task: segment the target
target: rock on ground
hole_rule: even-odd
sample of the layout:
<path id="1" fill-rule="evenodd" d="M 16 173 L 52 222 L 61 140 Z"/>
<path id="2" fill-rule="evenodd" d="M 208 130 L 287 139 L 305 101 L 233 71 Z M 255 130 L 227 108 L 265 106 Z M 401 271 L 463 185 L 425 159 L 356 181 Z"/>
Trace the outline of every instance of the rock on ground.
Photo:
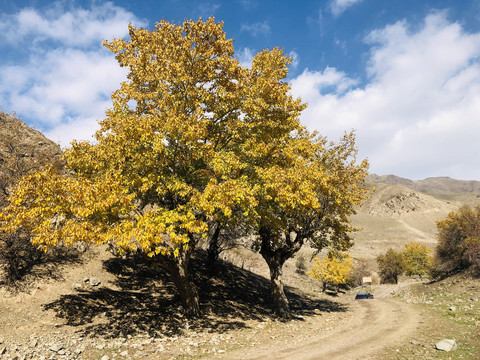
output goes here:
<path id="1" fill-rule="evenodd" d="M 457 349 L 457 345 L 455 340 L 453 339 L 446 339 L 439 341 L 435 346 L 437 350 L 446 351 L 454 351 Z"/>

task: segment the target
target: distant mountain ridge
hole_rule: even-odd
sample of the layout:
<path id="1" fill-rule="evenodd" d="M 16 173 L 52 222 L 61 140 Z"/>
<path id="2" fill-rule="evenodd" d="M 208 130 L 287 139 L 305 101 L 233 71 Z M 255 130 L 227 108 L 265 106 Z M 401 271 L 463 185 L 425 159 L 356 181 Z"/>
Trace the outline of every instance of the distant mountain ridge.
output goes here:
<path id="1" fill-rule="evenodd" d="M 427 194 L 449 194 L 472 193 L 480 193 L 480 181 L 472 180 L 458 180 L 447 177 L 432 177 L 422 180 L 412 180 L 392 175 L 385 175 L 381 176 L 374 174 L 369 174 L 366 179 L 367 183 L 395 185 L 403 185 L 413 190 Z"/>

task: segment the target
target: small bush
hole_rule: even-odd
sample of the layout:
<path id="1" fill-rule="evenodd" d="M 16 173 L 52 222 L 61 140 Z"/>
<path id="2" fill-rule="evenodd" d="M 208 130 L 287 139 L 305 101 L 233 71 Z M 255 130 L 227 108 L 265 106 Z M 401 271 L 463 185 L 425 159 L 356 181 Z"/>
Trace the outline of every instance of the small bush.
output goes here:
<path id="1" fill-rule="evenodd" d="M 30 242 L 30 235 L 23 232 L 19 231 L 13 234 L 5 233 L 0 233 L 0 268 L 1 272 L 0 281 L 10 290 L 16 292 L 29 287 L 35 279 L 42 278 L 61 278 L 61 274 L 58 270 L 58 265 L 69 263 L 77 263 L 81 262 L 81 253 L 84 252 L 73 247 L 59 246 L 53 247 L 46 253 L 40 250 Z"/>
<path id="2" fill-rule="evenodd" d="M 296 263 L 295 264 L 296 268 L 296 272 L 300 274 L 304 274 L 306 269 L 306 261 L 303 255 L 299 255 L 296 259 Z"/>
<path id="3" fill-rule="evenodd" d="M 29 272 L 33 266 L 39 263 L 42 257 L 42 252 L 32 245 L 28 234 L 19 231 L 12 234 L 4 233 L 0 234 L 0 262 L 3 272 L 3 282 L 10 286 L 19 280 Z"/>
<path id="4" fill-rule="evenodd" d="M 353 276 L 351 280 L 351 285 L 354 286 L 359 286 L 363 285 L 363 281 L 362 281 L 364 277 L 370 277 L 372 276 L 372 272 L 366 260 L 359 259 L 361 260 L 355 260 L 353 271 Z"/>

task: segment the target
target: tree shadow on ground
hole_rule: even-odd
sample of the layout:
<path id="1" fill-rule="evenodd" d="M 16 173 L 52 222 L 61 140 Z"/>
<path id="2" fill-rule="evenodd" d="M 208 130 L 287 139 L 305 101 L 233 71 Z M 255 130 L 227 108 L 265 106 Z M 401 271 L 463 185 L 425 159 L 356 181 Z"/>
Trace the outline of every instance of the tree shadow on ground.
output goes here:
<path id="1" fill-rule="evenodd" d="M 205 254 L 199 251 L 192 260 L 191 272 L 193 281 L 198 287 L 202 317 L 194 319 L 185 318 L 181 303 L 174 286 L 167 273 L 160 269 L 151 267 L 147 259 L 140 257 L 130 257 L 126 259 L 115 258 L 105 261 L 104 265 L 107 271 L 116 275 L 116 290 L 105 287 L 63 296 L 59 299 L 44 306 L 45 309 L 53 309 L 58 317 L 65 319 L 68 325 L 78 326 L 81 333 L 92 336 L 117 337 L 148 333 L 152 336 L 173 336 L 181 334 L 185 330 L 222 332 L 249 326 L 245 323 L 250 320 L 264 321 L 273 317 L 271 310 L 270 282 L 264 278 L 227 262 L 219 261 L 217 276 L 207 276 Z M 323 312 L 347 311 L 343 305 L 324 299 L 315 299 L 308 296 L 298 289 L 285 287 L 293 312 L 297 315 L 308 316 L 319 310 Z"/>
<path id="2" fill-rule="evenodd" d="M 11 234 L 0 233 L 0 286 L 4 286 L 10 292 L 14 294 L 22 292 L 27 292 L 36 286 L 39 280 L 47 279 L 62 280 L 63 276 L 62 267 L 66 265 L 79 264 L 84 263 L 85 254 L 75 248 L 63 246 L 54 247 L 45 253 L 30 243 L 30 237 L 19 232 Z"/>

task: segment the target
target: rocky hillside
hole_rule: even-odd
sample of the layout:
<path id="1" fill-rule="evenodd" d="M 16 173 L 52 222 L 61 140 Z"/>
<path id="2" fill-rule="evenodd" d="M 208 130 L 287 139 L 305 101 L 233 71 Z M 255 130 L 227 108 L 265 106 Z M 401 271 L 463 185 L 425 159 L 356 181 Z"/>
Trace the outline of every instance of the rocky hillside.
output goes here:
<path id="1" fill-rule="evenodd" d="M 480 205 L 480 193 L 472 192 L 454 192 L 461 190 L 459 184 L 466 183 L 458 180 L 446 181 L 439 180 L 436 182 L 442 185 L 445 192 L 440 194 L 420 191 L 413 189 L 416 182 L 404 178 L 406 184 L 397 184 L 379 183 L 375 184 L 375 191 L 371 193 L 371 198 L 364 202 L 363 206 L 357 209 L 357 214 L 352 218 L 353 226 L 363 229 L 355 234 L 355 245 L 352 250 L 354 257 L 372 260 L 381 253 L 385 252 L 390 247 L 399 250 L 406 244 L 412 241 L 423 243 L 433 250 L 437 242 L 437 233 L 436 222 L 446 217 L 450 212 L 455 211 L 461 206 L 465 204 L 472 206 Z M 435 181 L 426 179 L 429 188 L 439 191 L 442 187 L 434 186 Z M 382 177 L 388 181 L 394 182 L 403 178 L 393 177 Z M 472 183 L 470 189 L 477 185 Z M 457 185 L 447 186 L 448 183 Z"/>
<path id="2" fill-rule="evenodd" d="M 373 263 L 375 258 L 389 248 L 400 250 L 408 243 L 413 241 L 423 243 L 433 250 L 437 243 L 437 231 L 436 222 L 446 217 L 450 212 L 455 211 L 462 205 L 476 206 L 480 204 L 480 181 L 473 181 L 457 180 L 446 177 L 434 177 L 416 181 L 392 175 L 380 176 L 371 173 L 366 180 L 376 190 L 371 193 L 371 198 L 364 202 L 363 206 L 357 209 L 358 213 L 352 218 L 353 225 L 362 230 L 355 234 L 355 244 L 352 251 L 354 257 L 365 259 Z"/>
<path id="3" fill-rule="evenodd" d="M 16 117 L 0 112 L 0 204 L 7 194 L 10 187 L 18 178 L 32 170 L 40 167 L 47 163 L 59 165 L 61 161 L 61 150 L 59 146 L 47 138 L 40 132 L 28 126 Z"/>

